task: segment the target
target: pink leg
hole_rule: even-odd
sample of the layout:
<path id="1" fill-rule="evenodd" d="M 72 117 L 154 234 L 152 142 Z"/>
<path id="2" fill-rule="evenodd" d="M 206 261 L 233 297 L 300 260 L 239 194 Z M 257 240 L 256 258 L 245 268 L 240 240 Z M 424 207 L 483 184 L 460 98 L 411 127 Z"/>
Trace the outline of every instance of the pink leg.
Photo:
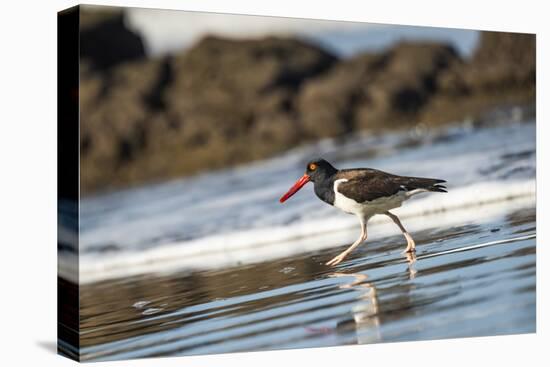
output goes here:
<path id="1" fill-rule="evenodd" d="M 412 237 L 406 230 L 402 224 L 397 216 L 387 211 L 385 214 L 390 217 L 393 221 L 393 222 L 397 224 L 400 229 L 405 237 L 407 241 L 407 246 L 405 250 L 405 252 L 414 252 L 415 250 L 415 243 Z"/>
<path id="2" fill-rule="evenodd" d="M 324 265 L 327 265 L 332 266 L 338 264 L 344 260 L 347 256 L 350 253 L 358 246 L 364 241 L 367 239 L 367 232 L 366 228 L 367 220 L 369 219 L 361 218 L 360 217 L 361 227 L 361 234 L 359 238 L 347 249 L 329 261 Z"/>

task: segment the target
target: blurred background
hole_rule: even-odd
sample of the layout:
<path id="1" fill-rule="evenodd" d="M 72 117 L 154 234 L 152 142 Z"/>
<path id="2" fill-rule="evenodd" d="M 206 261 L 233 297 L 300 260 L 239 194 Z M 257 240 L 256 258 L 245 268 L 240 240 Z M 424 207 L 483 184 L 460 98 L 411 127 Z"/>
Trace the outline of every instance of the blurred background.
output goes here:
<path id="1" fill-rule="evenodd" d="M 377 132 L 390 129 L 423 129 L 459 121 L 477 121 L 496 108 L 519 107 L 533 115 L 535 96 L 535 35 L 424 27 L 418 27 L 145 9 L 84 6 L 81 15 L 81 192 L 87 194 L 166 180 L 267 158 L 304 144 L 326 138 L 345 137 L 358 132 Z"/>

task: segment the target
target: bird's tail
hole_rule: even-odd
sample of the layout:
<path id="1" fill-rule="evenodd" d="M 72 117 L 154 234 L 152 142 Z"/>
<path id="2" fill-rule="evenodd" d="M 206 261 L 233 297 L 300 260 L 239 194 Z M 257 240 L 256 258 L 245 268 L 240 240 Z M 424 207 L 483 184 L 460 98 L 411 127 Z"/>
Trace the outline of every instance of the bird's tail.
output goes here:
<path id="1" fill-rule="evenodd" d="M 439 192 L 447 193 L 447 188 L 444 184 L 447 182 L 445 180 L 437 179 L 426 178 L 412 177 L 404 177 L 402 185 L 406 190 L 412 193 L 413 191 L 420 192 L 424 191 Z"/>

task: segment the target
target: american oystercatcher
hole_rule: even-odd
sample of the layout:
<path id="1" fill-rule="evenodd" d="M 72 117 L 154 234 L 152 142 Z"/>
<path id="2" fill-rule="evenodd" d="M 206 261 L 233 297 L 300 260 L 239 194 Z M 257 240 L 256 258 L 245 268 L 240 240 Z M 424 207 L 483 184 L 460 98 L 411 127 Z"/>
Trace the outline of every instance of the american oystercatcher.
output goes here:
<path id="1" fill-rule="evenodd" d="M 280 203 L 284 202 L 311 180 L 314 184 L 315 194 L 323 201 L 340 209 L 347 213 L 356 215 L 359 219 L 361 226 L 361 235 L 350 247 L 326 263 L 326 265 L 335 265 L 339 263 L 360 244 L 367 239 L 367 222 L 374 215 L 383 214 L 389 217 L 398 226 L 408 242 L 405 252 L 415 252 L 415 241 L 404 227 L 398 217 L 389 211 L 390 210 L 401 206 L 403 202 L 416 194 L 424 192 L 446 192 L 445 180 L 425 178 L 400 176 L 369 168 L 347 169 L 338 170 L 323 158 L 308 162 L 305 174 L 280 198 Z"/>

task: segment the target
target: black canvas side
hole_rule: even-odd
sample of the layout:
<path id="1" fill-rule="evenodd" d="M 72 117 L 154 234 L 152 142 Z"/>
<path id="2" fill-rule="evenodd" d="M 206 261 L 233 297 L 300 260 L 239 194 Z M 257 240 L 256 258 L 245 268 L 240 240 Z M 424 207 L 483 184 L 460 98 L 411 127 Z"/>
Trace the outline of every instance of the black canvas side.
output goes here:
<path id="1" fill-rule="evenodd" d="M 75 360 L 79 360 L 79 297 L 78 274 L 79 203 L 79 12 L 80 8 L 77 6 L 58 12 L 57 40 L 58 46 L 57 81 L 58 85 L 57 104 L 58 120 L 57 124 L 58 152 L 58 270 L 60 263 L 60 257 L 63 256 L 65 268 L 68 260 L 69 267 L 74 275 L 71 280 L 58 276 L 57 296 L 58 353 Z"/>

